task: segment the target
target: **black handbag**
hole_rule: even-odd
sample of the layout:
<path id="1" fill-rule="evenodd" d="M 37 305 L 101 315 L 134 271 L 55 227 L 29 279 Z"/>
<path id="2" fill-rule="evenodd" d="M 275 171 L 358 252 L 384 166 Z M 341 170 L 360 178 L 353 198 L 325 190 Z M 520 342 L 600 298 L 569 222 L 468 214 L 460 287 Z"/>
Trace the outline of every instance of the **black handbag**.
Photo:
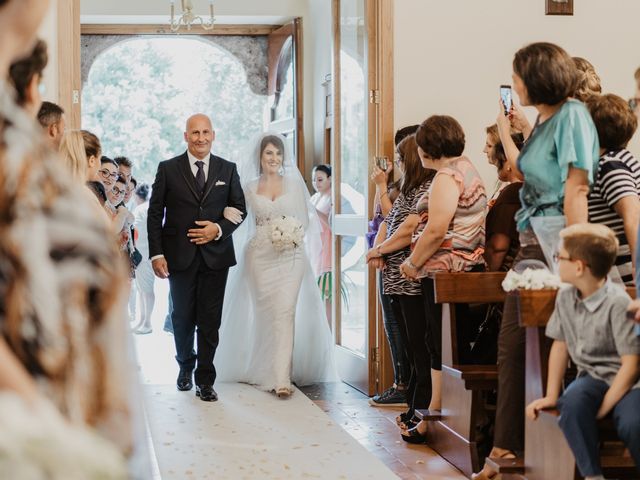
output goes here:
<path id="1" fill-rule="evenodd" d="M 503 304 L 490 304 L 483 321 L 479 326 L 475 337 L 471 345 L 471 355 L 473 363 L 484 364 L 495 364 L 497 360 L 497 343 L 503 311 Z"/>

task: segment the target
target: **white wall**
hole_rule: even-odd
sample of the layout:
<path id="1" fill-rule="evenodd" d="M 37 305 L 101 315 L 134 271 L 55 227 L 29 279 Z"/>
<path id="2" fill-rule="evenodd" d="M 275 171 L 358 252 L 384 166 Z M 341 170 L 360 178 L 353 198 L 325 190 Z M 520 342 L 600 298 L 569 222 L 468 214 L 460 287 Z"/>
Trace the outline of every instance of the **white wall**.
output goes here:
<path id="1" fill-rule="evenodd" d="M 574 16 L 544 16 L 544 0 L 395 0 L 395 123 L 398 127 L 422 121 L 431 114 L 450 114 L 460 121 L 467 135 L 466 153 L 479 168 L 489 187 L 495 178 L 495 170 L 487 164 L 482 151 L 485 139 L 484 127 L 494 122 L 497 114 L 498 88 L 501 83 L 511 83 L 513 53 L 523 46 L 534 41 L 549 41 L 559 44 L 572 55 L 585 57 L 593 63 L 602 80 L 604 92 L 616 93 L 626 99 L 634 93 L 633 73 L 640 64 L 640 29 L 637 22 L 640 17 L 640 0 L 581 0 L 575 2 Z M 640 135 L 636 134 L 631 146 L 640 157 Z"/>
<path id="2" fill-rule="evenodd" d="M 42 99 L 57 103 L 58 101 L 58 45 L 57 34 L 58 30 L 57 25 L 57 0 L 51 0 L 49 11 L 41 26 L 38 36 L 47 43 L 48 51 L 48 64 L 43 74 L 43 80 L 45 87 L 45 92 Z"/>

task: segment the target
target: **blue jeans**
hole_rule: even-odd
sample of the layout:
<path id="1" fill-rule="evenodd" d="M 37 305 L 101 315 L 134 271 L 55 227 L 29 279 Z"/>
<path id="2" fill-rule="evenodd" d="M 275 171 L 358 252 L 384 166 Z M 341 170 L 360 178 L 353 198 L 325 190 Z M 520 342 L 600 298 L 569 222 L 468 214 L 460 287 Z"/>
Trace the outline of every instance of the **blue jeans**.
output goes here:
<path id="1" fill-rule="evenodd" d="M 378 273 L 380 299 L 383 315 L 383 320 L 386 336 L 389 344 L 394 370 L 394 380 L 397 385 L 406 387 L 410 379 L 410 365 L 407 353 L 407 348 L 400 329 L 405 328 L 396 320 L 391 303 L 391 296 L 383 293 L 383 286 L 382 275 Z"/>
<path id="2" fill-rule="evenodd" d="M 602 475 L 599 459 L 599 441 L 596 414 L 609 387 L 605 382 L 595 379 L 587 374 L 583 374 L 570 384 L 558 401 L 557 406 L 560 412 L 559 424 L 575 457 L 579 471 L 584 476 L 593 476 Z M 629 450 L 637 468 L 640 466 L 640 389 L 632 389 L 614 407 L 611 414 L 619 437 Z"/>

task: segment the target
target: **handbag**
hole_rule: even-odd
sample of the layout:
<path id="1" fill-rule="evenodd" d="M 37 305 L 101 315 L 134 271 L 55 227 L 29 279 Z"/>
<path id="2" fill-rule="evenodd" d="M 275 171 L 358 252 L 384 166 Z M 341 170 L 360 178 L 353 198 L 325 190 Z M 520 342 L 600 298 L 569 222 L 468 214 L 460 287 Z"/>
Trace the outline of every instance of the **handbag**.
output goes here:
<path id="1" fill-rule="evenodd" d="M 473 363 L 484 364 L 495 364 L 497 361 L 497 343 L 500 326 L 502 320 L 503 308 L 503 304 L 489 304 L 488 308 L 483 321 L 479 326 L 475 337 L 470 346 L 471 356 Z"/>

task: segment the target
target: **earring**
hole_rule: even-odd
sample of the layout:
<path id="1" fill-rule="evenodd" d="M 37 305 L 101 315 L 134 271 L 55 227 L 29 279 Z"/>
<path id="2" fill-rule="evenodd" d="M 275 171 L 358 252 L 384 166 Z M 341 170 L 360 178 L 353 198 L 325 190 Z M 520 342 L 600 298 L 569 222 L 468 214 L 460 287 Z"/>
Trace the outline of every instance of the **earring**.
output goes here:
<path id="1" fill-rule="evenodd" d="M 280 176 L 284 176 L 284 167 L 282 166 L 281 165 L 278 171 L 278 173 Z"/>

